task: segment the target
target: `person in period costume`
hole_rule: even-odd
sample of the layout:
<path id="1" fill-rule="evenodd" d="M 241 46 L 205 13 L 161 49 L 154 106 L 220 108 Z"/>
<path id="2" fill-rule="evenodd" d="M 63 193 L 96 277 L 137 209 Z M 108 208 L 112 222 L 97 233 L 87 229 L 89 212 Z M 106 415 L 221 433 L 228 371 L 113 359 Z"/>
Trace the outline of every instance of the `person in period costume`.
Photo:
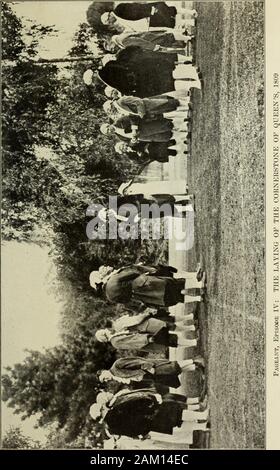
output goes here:
<path id="1" fill-rule="evenodd" d="M 125 2 L 117 5 L 113 11 L 104 13 L 101 17 L 101 22 L 106 25 L 113 25 L 117 22 L 118 18 L 130 21 L 138 21 L 142 19 L 148 19 L 150 27 L 162 27 L 173 28 L 175 25 L 175 18 L 177 11 L 175 7 L 166 5 L 164 2 L 151 2 L 147 3 Z"/>
<path id="2" fill-rule="evenodd" d="M 175 268 L 168 266 L 157 266 L 131 265 L 120 269 L 111 273 L 104 281 L 102 287 L 105 298 L 111 302 L 122 303 L 126 304 L 131 301 L 136 301 L 141 302 L 147 306 L 169 307 L 180 302 L 184 303 L 184 295 L 188 295 L 188 289 L 193 288 L 202 289 L 204 280 L 198 281 L 196 272 L 191 274 L 192 278 L 188 280 L 186 288 L 185 286 L 186 282 L 185 277 L 179 278 L 174 277 L 177 271 Z M 191 297 L 194 302 L 200 302 L 202 299 L 200 295 Z"/>
<path id="3" fill-rule="evenodd" d="M 101 382 L 105 382 L 109 380 L 114 380 L 122 382 L 123 379 L 128 382 L 133 381 L 151 380 L 173 388 L 178 388 L 181 384 L 178 376 L 185 371 L 193 371 L 204 366 L 204 362 L 202 358 L 192 359 L 187 359 L 180 361 L 171 361 L 167 359 L 147 358 L 133 356 L 125 358 L 125 357 L 116 360 L 108 371 L 105 370 L 101 372 L 99 378 Z"/>
<path id="4" fill-rule="evenodd" d="M 135 144 L 139 142 L 170 142 L 170 140 L 174 139 L 173 125 L 171 121 L 162 117 L 158 117 L 157 119 L 150 120 L 138 118 L 134 119 L 129 116 L 122 116 L 115 120 L 113 124 L 102 124 L 100 128 L 101 132 L 105 135 L 112 135 L 116 134 L 119 139 L 128 143 Z"/>
<path id="5" fill-rule="evenodd" d="M 166 96 L 171 97 L 178 102 L 180 106 L 179 110 L 183 111 L 183 107 L 187 107 L 191 108 L 192 104 L 190 100 L 189 92 L 184 88 L 180 88 L 180 89 L 163 93 L 164 98 Z M 105 96 L 111 100 L 116 100 L 122 97 L 121 93 L 117 90 L 116 89 L 109 86 L 105 86 L 104 92 Z M 90 79 L 90 84 L 92 81 L 93 73 L 94 72 L 90 69 L 86 71 L 84 75 L 88 73 L 90 74 L 90 78 L 86 78 L 88 80 Z M 178 108 L 176 108 L 176 111 L 178 111 Z M 128 110 L 129 112 L 132 110 Z"/>
<path id="6" fill-rule="evenodd" d="M 161 142 L 140 143 L 133 144 L 122 141 L 115 143 L 115 150 L 119 155 L 127 154 L 129 158 L 140 163 L 150 163 L 156 161 L 164 163 L 169 161 L 169 157 L 178 155 L 180 153 L 188 153 L 184 146 L 179 147 L 172 139 L 169 143 Z"/>
<path id="7" fill-rule="evenodd" d="M 193 214 L 193 207 L 189 202 L 192 196 L 180 196 L 176 197 L 169 195 L 160 195 L 150 196 L 147 198 L 142 194 L 121 195 L 119 194 L 114 196 L 114 200 L 111 200 L 109 207 L 103 207 L 93 213 L 88 214 L 88 215 L 97 217 L 104 223 L 117 221 L 126 223 L 137 224 L 144 219 L 157 219 L 167 217 L 177 217 L 181 218 L 192 212 Z M 123 228 L 125 236 L 127 228 L 127 224 Z M 121 229 L 119 226 L 118 231 L 119 235 L 121 235 Z"/>
<path id="8" fill-rule="evenodd" d="M 109 207 L 111 208 L 104 207 L 98 211 L 97 215 L 101 221 L 106 222 L 113 217 L 117 222 L 136 223 L 140 222 L 141 218 L 141 204 L 144 204 L 150 206 L 154 201 L 138 197 L 133 195 L 129 196 L 124 196 L 116 195 L 115 203 L 115 207 Z M 161 218 L 167 215 L 162 208 L 162 210 L 147 213 L 147 218 Z M 177 216 L 181 217 L 180 207 L 178 213 L 177 208 L 172 206 L 168 212 L 168 216 Z"/>
<path id="9" fill-rule="evenodd" d="M 185 279 L 187 282 L 189 289 L 201 289 L 205 288 L 206 282 L 206 273 L 202 269 L 199 262 L 195 271 L 193 272 L 179 271 L 174 267 L 161 265 L 154 267 L 155 266 L 132 265 L 127 269 L 134 268 L 134 275 L 132 276 L 134 279 L 136 272 L 141 273 L 161 274 L 163 276 L 172 276 L 176 279 L 180 280 Z M 111 266 L 101 265 L 98 270 L 95 270 L 90 273 L 89 280 L 91 287 L 96 290 L 99 288 L 103 290 L 106 283 L 113 275 L 118 274 L 128 268 L 115 269 Z M 168 323 L 174 323 L 173 317 L 166 308 L 166 306 L 158 305 L 151 305 L 151 308 L 146 308 L 146 313 L 155 317 Z M 189 314 L 186 316 L 176 316 L 177 321 L 193 320 L 193 314 Z"/>
<path id="10" fill-rule="evenodd" d="M 106 329 L 97 330 L 95 335 L 97 340 L 101 342 L 110 342 L 115 349 L 119 349 L 153 351 L 161 351 L 163 346 L 175 347 L 179 346 L 186 347 L 192 347 L 197 345 L 197 339 L 186 339 L 183 332 L 188 330 L 195 331 L 194 325 L 187 326 L 185 322 L 175 323 L 158 319 L 149 313 L 144 312 L 133 316 L 125 315 L 113 322 L 112 330 Z"/>
<path id="11" fill-rule="evenodd" d="M 201 411 L 196 411 L 188 410 L 188 405 L 184 397 L 168 394 L 162 396 L 149 389 L 130 390 L 124 389 L 113 396 L 112 398 L 102 405 L 101 414 L 103 418 L 103 422 L 107 425 L 110 435 L 122 435 L 130 437 L 146 436 L 150 432 L 157 432 L 172 435 L 173 429 L 182 425 L 184 421 L 195 420 L 199 420 L 207 421 L 209 412 L 208 409 Z"/>
<path id="12" fill-rule="evenodd" d="M 169 204 L 172 208 L 176 207 L 176 210 L 180 212 L 193 211 L 192 205 L 188 203 L 193 200 L 193 195 L 186 195 L 187 189 L 185 180 L 161 181 L 153 181 L 141 183 L 142 182 L 133 182 L 132 180 L 126 183 L 122 183 L 118 189 L 119 193 L 124 196 L 131 196 L 133 195 L 139 199 L 144 199 L 152 201 L 156 203 L 163 208 L 165 204 Z"/>
<path id="13" fill-rule="evenodd" d="M 177 68 L 173 54 L 163 54 L 154 52 L 144 51 L 137 47 L 131 46 L 119 52 L 116 56 L 116 60 L 112 60 L 99 70 L 99 76 L 104 83 L 116 89 L 123 95 L 133 95 L 141 97 L 151 96 L 175 90 L 173 71 Z M 161 80 L 157 80 L 160 75 Z"/>
<path id="14" fill-rule="evenodd" d="M 116 59 L 108 62 L 99 71 L 99 77 L 105 84 L 117 89 L 122 95 L 131 95 L 141 97 L 146 97 L 158 95 L 176 90 L 176 81 L 184 82 L 186 88 L 196 87 L 201 88 L 200 78 L 197 68 L 190 64 L 177 62 L 174 54 L 164 54 L 157 52 L 145 51 L 135 46 L 131 46 L 119 51 L 116 55 Z"/>
<path id="15" fill-rule="evenodd" d="M 133 96 L 124 96 L 116 100 L 105 102 L 103 106 L 106 114 L 113 115 L 119 114 L 120 116 L 133 118 L 137 122 L 137 118 L 147 121 L 158 120 L 162 123 L 164 118 L 172 121 L 173 137 L 175 142 L 182 137 L 178 131 L 186 132 L 191 114 L 190 99 L 186 93 L 183 99 L 177 91 L 174 92 L 170 92 L 160 95 L 147 98 L 141 98 Z"/>
<path id="16" fill-rule="evenodd" d="M 112 107 L 116 107 L 119 111 L 121 113 L 125 115 L 139 116 L 141 118 L 153 118 L 157 116 L 161 116 L 165 113 L 168 113 L 176 110 L 180 106 L 180 102 L 175 98 L 166 94 L 156 96 L 147 98 L 142 98 L 131 96 L 124 96 L 115 101 L 112 102 Z"/>
<path id="17" fill-rule="evenodd" d="M 143 50 L 165 53 L 170 53 L 186 55 L 186 45 L 194 38 L 191 36 L 187 36 L 177 31 L 172 32 L 161 30 L 163 31 L 151 31 L 125 32 L 119 35 L 112 35 L 111 42 L 107 47 L 110 52 L 115 52 L 119 49 L 124 49 L 130 46 L 135 46 L 139 47 Z M 190 56 L 185 58 L 192 64 L 192 57 Z"/>
<path id="18" fill-rule="evenodd" d="M 186 91 L 184 93 L 184 97 L 179 91 L 172 91 L 174 92 L 169 92 L 159 95 L 146 98 L 141 98 L 133 96 L 124 96 L 110 102 L 112 107 L 116 107 L 120 114 L 125 115 L 138 116 L 142 118 L 147 117 L 154 117 L 159 115 L 163 115 L 174 112 L 174 114 L 178 115 L 178 113 L 187 113 L 190 109 L 190 99 Z"/>

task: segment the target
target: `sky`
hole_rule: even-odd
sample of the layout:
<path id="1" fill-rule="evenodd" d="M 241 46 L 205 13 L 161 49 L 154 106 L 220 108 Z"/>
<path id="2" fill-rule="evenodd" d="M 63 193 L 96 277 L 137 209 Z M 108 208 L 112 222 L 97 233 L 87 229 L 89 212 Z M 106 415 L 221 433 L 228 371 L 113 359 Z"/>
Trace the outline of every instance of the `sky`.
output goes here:
<path id="1" fill-rule="evenodd" d="M 26 355 L 25 348 L 41 351 L 45 348 L 52 347 L 60 343 L 58 325 L 62 303 L 60 299 L 56 296 L 52 287 L 56 282 L 56 271 L 51 259 L 48 255 L 48 250 L 32 244 L 12 242 L 4 242 L 1 249 L 2 294 L 1 309 L 1 353 L 2 373 L 7 365 L 13 366 L 16 362 L 21 362 Z M 8 429 L 10 425 L 20 426 L 25 434 L 39 440 L 44 439 L 45 431 L 32 429 L 36 419 L 22 421 L 18 415 L 13 415 L 12 410 L 2 403 L 2 430 Z"/>
<path id="2" fill-rule="evenodd" d="M 40 1 L 32 1 L 16 2 L 12 7 L 17 16 L 23 19 L 31 19 L 42 25 L 47 26 L 55 25 L 55 29 L 59 30 L 58 37 L 54 37 L 46 38 L 42 43 L 40 56 L 47 59 L 64 57 L 70 48 L 72 39 L 77 29 L 79 24 L 86 21 L 86 12 L 92 1 L 82 1 L 78 0 L 74 1 Z"/>
<path id="3" fill-rule="evenodd" d="M 1 362 L 2 368 L 22 361 L 26 354 L 24 350 L 27 348 L 41 351 L 45 348 L 53 347 L 60 342 L 58 327 L 59 313 L 63 304 L 56 298 L 52 288 L 56 278 L 55 268 L 48 254 L 47 250 L 31 244 L 12 242 L 5 242 L 1 248 L 2 286 L 2 295 L 1 334 L 2 340 L 1 349 L 2 357 Z M 47 38 L 41 43 L 40 56 L 44 58 L 64 57 L 71 46 L 72 39 L 80 23 L 86 21 L 86 10 L 92 2 L 88 1 L 25 1 L 15 3 L 12 7 L 17 16 L 24 22 L 29 19 L 43 25 L 52 25 L 59 31 L 57 37 Z M 3 432 L 11 425 L 20 426 L 26 435 L 44 442 L 46 432 L 41 429 L 33 429 L 37 418 L 31 418 L 23 421 L 3 403 L 1 408 L 2 428 Z"/>

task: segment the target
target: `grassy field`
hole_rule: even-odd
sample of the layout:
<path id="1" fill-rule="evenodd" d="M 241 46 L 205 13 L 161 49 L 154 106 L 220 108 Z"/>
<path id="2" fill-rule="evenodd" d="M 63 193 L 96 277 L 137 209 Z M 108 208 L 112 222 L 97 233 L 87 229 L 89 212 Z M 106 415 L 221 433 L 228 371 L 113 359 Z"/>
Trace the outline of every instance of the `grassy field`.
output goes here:
<path id="1" fill-rule="evenodd" d="M 193 127 L 192 156 L 188 165 L 188 180 L 190 188 L 196 195 L 196 256 L 200 256 L 208 276 L 208 291 L 205 304 L 201 309 L 200 316 L 202 335 L 202 349 L 206 349 L 208 391 L 211 413 L 211 425 L 210 448 L 264 448 L 265 419 L 264 324 L 265 320 L 264 221 L 264 170 L 265 166 L 264 143 L 264 61 L 263 2 L 226 2 L 199 2 L 195 4 L 198 14 L 196 52 L 196 60 L 204 79 L 203 94 L 196 90 L 193 97 Z"/>

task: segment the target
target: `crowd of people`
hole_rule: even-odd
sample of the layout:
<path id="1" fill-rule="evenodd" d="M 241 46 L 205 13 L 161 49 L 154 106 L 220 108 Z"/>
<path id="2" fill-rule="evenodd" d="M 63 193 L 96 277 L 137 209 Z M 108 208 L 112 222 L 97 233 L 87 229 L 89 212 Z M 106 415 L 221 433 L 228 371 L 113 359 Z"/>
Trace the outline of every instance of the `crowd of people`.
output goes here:
<path id="1" fill-rule="evenodd" d="M 123 436 L 147 442 L 147 436 L 159 441 L 159 436 L 168 435 L 171 441 L 184 422 L 193 422 L 193 429 L 206 431 L 208 416 L 207 397 L 185 397 L 178 393 L 170 393 L 168 386 L 177 389 L 180 385 L 180 373 L 198 370 L 204 375 L 204 360 L 200 356 L 179 361 L 172 361 L 166 358 L 166 348 L 188 348 L 197 346 L 196 331 L 193 314 L 172 315 L 167 308 L 181 303 L 202 302 L 207 277 L 198 265 L 196 272 L 179 272 L 171 266 L 134 264 L 117 269 L 111 266 L 102 266 L 96 271 L 90 272 L 90 284 L 96 294 L 110 302 L 123 304 L 132 314 L 125 315 L 113 322 L 111 328 L 98 330 L 95 335 L 98 341 L 111 344 L 117 351 L 128 351 L 130 355 L 117 359 L 109 370 L 100 371 L 99 379 L 102 384 L 114 380 L 125 387 L 114 395 L 106 391 L 100 392 L 90 410 L 92 419 L 104 422 L 109 439 L 113 436 Z M 115 151 L 120 154 L 124 153 L 145 163 L 155 161 L 164 162 L 183 154 L 188 157 L 190 150 L 191 89 L 202 87 L 201 73 L 194 63 L 192 53 L 195 41 L 196 11 L 191 8 L 180 8 L 179 2 L 157 2 L 135 3 L 115 2 L 114 9 L 101 14 L 101 23 L 114 27 L 115 32 L 104 44 L 104 56 L 97 76 L 105 85 L 104 92 L 107 99 L 103 106 L 109 121 L 101 123 L 100 132 L 116 138 Z M 154 181 L 150 184 L 132 181 L 120 185 L 117 203 L 119 208 L 132 203 L 137 207 L 143 203 L 169 204 L 174 217 L 192 209 L 193 195 L 188 194 L 186 183 L 184 179 L 173 181 Z M 127 220 L 124 212 L 102 209 L 98 215 L 103 220 L 112 215 L 118 220 Z M 89 86 L 96 74 L 90 69 L 84 73 L 84 82 Z M 185 332 L 193 332 L 194 338 L 190 339 L 185 336 Z M 196 295 L 190 295 L 189 289 L 196 290 Z"/>

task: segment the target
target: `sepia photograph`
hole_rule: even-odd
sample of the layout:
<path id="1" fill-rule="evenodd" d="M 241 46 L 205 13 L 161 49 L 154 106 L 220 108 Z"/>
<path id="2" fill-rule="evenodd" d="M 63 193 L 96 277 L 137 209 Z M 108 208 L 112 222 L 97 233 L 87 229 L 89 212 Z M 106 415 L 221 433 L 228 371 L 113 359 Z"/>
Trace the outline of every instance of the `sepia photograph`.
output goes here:
<path id="1" fill-rule="evenodd" d="M 1 418 L 2 449 L 174 450 L 197 449 L 266 449 L 266 213 L 265 209 L 266 167 L 265 11 L 269 0 L 181 1 L 8 1 L 2 0 L 2 244 L 1 373 L 2 389 Z M 274 112 L 276 130 L 280 124 L 279 113 Z M 274 76 L 276 89 L 280 81 Z"/>

